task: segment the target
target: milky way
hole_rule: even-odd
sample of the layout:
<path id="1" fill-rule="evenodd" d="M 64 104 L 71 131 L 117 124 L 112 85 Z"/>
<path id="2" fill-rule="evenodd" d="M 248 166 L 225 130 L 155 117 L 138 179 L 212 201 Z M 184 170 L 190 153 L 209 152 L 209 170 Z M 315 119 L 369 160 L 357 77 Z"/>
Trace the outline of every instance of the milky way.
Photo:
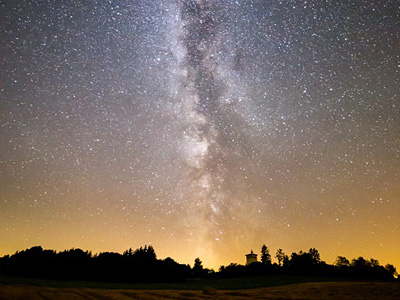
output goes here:
<path id="1" fill-rule="evenodd" d="M 215 267 L 232 262 L 243 263 L 244 254 L 252 249 L 257 252 L 264 242 L 274 251 L 279 247 L 288 253 L 316 247 L 327 262 L 332 263 L 337 255 L 373 257 L 384 263 L 400 264 L 395 250 L 399 248 L 400 189 L 399 178 L 400 129 L 399 88 L 399 22 L 397 1 L 343 1 L 337 4 L 330 1 L 181 0 L 155 1 L 48 1 L 30 0 L 0 2 L 0 84 L 1 128 L 0 255 L 36 245 L 60 250 L 73 247 L 102 251 L 120 251 L 152 243 L 160 257 L 170 256 L 181 262 L 190 263 L 198 256 L 209 266 Z"/>

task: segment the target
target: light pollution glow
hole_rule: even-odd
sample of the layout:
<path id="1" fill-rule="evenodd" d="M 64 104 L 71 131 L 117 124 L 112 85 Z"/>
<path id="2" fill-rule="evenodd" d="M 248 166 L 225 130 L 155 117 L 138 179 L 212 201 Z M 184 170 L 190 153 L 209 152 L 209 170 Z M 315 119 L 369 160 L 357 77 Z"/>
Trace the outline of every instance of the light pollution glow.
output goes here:
<path id="1" fill-rule="evenodd" d="M 171 257 L 181 263 L 191 263 L 199 256 L 205 266 L 214 268 L 234 262 L 244 264 L 244 255 L 252 249 L 259 254 L 262 244 L 267 244 L 273 254 L 280 247 L 288 254 L 315 247 L 327 263 L 333 263 L 337 256 L 375 258 L 382 264 L 391 263 L 400 268 L 400 227 L 400 187 L 399 182 L 400 122 L 398 77 L 399 29 L 395 1 L 346 1 L 339 4 L 322 1 L 189 0 L 147 1 L 94 1 L 88 4 L 59 1 L 45 4 L 35 0 L 2 2 L 0 86 L 1 128 L 0 256 L 37 245 L 56 250 L 79 248 L 95 252 L 118 251 L 152 244 L 159 258 Z"/>

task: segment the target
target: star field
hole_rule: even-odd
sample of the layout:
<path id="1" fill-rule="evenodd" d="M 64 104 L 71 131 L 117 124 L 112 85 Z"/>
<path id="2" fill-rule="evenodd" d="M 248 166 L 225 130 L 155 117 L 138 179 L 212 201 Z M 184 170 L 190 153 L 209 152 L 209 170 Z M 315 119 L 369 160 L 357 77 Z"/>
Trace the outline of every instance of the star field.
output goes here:
<path id="1" fill-rule="evenodd" d="M 151 243 L 160 257 L 170 256 L 182 263 L 192 263 L 197 256 L 212 268 L 232 262 L 244 263 L 244 254 L 251 249 L 258 251 L 265 242 L 273 253 L 278 247 L 289 253 L 316 247 L 329 264 L 340 254 L 350 259 L 361 256 L 400 266 L 397 250 L 400 246 L 400 191 L 399 8 L 396 1 L 257 1 L 253 0 L 83 1 L 52 1 L 29 0 L 0 2 L 0 107 L 1 121 L 0 256 L 36 245 L 59 250 L 77 247 L 95 251 L 121 251 Z"/>

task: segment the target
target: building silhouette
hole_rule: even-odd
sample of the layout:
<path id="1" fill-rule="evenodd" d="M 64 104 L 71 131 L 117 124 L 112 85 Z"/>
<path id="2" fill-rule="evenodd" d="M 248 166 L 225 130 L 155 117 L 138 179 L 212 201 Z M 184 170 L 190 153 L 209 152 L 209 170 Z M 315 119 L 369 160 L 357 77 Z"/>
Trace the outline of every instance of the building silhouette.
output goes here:
<path id="1" fill-rule="evenodd" d="M 245 255 L 246 257 L 246 265 L 248 265 L 254 262 L 257 262 L 257 254 L 254 253 L 252 249 L 250 254 Z"/>

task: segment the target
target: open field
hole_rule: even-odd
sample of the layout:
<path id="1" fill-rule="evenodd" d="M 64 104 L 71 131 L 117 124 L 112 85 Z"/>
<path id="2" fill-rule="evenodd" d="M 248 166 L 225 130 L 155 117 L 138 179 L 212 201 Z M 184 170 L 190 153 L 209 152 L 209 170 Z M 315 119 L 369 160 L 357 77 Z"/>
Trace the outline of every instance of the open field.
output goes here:
<path id="1" fill-rule="evenodd" d="M 118 289 L 153 290 L 203 290 L 204 287 L 211 287 L 217 289 L 224 289 L 228 290 L 239 289 L 247 289 L 285 285 L 292 284 L 312 282 L 317 282 L 338 281 L 328 278 L 285 275 L 277 275 L 275 276 L 259 276 L 228 278 L 191 279 L 186 280 L 182 282 L 170 283 L 127 283 L 113 282 L 91 281 L 80 281 L 58 280 L 31 278 L 14 277 L 0 276 L 0 284 L 11 285 L 38 286 L 65 288 L 85 288 Z"/>
<path id="2" fill-rule="evenodd" d="M 77 300 L 81 299 L 90 300 L 101 300 L 110 299 L 114 300 L 127 299 L 141 299 L 145 300 L 166 299 L 186 300 L 211 299 L 223 300 L 225 299 L 246 300 L 261 299 L 282 300 L 286 299 L 297 300 L 303 299 L 316 300 L 350 299 L 354 300 L 359 299 L 400 300 L 400 283 L 376 282 L 315 282 L 313 283 L 302 283 L 254 289 L 236 290 L 220 290 L 213 288 L 205 288 L 202 290 L 149 290 L 115 289 L 87 288 L 67 288 L 36 286 L 12 285 L 0 285 L 0 300 L 6 299 L 59 300 Z"/>

